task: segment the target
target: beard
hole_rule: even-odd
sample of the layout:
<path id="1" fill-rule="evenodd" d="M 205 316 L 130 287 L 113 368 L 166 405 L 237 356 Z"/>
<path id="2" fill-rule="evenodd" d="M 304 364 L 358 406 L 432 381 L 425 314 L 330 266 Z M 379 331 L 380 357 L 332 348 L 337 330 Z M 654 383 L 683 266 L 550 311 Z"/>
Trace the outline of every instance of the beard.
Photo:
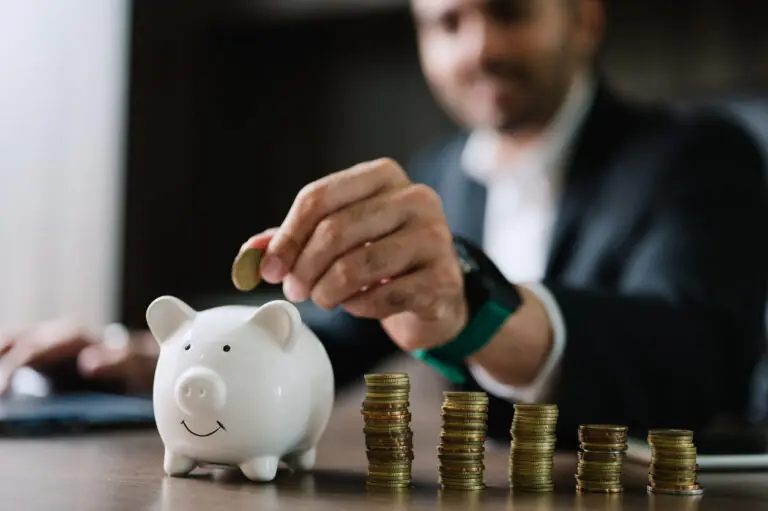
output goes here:
<path id="1" fill-rule="evenodd" d="M 442 103 L 458 123 L 469 129 L 487 129 L 512 133 L 518 131 L 538 128 L 548 123 L 555 114 L 566 97 L 573 74 L 573 59 L 564 49 L 543 62 L 527 65 L 518 61 L 496 59 L 483 62 L 476 68 L 436 91 Z"/>

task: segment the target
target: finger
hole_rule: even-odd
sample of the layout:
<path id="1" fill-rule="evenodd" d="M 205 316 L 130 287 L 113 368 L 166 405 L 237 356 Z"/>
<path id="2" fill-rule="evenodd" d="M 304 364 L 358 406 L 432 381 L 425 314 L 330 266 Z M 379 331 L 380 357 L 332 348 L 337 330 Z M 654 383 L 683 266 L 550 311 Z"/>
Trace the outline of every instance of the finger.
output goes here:
<path id="1" fill-rule="evenodd" d="M 408 219 L 417 218 L 423 225 L 434 219 L 435 223 L 442 221 L 442 208 L 436 193 L 424 185 L 414 185 L 377 195 L 373 198 L 355 203 L 324 218 L 320 222 L 296 261 L 294 268 L 284 281 L 284 291 L 287 297 L 295 302 L 307 299 L 318 281 L 340 257 L 367 242 L 371 242 L 391 234 L 404 226 Z M 420 244 L 423 240 L 415 239 L 413 243 Z"/>
<path id="2" fill-rule="evenodd" d="M 406 186 L 409 182 L 407 175 L 397 163 L 388 158 L 360 164 L 346 170 L 329 175 L 304 187 L 297 196 L 285 219 L 269 245 L 262 270 L 263 278 L 273 284 L 281 281 L 293 268 L 298 257 L 318 223 L 328 215 L 346 206 L 377 194 L 385 190 Z"/>
<path id="3" fill-rule="evenodd" d="M 54 321 L 44 323 L 40 326 L 14 339 L 10 347 L 0 359 L 0 392 L 7 390 L 15 371 L 24 366 L 40 369 L 60 361 L 75 357 L 77 353 L 92 342 L 79 328 L 66 322 Z"/>
<path id="4" fill-rule="evenodd" d="M 266 249 L 275 233 L 276 233 L 278 229 L 277 227 L 273 227 L 262 232 L 249 238 L 240 248 L 239 252 L 241 252 L 248 248 L 257 248 L 262 250 Z"/>
<path id="5" fill-rule="evenodd" d="M 13 342 L 11 336 L 6 336 L 0 335 L 0 358 L 11 349 Z"/>
<path id="6" fill-rule="evenodd" d="M 23 331 L 17 332 L 10 332 L 0 333 L 0 358 L 4 355 L 13 347 L 15 340 L 19 338 L 22 335 Z"/>
<path id="7" fill-rule="evenodd" d="M 100 344 L 96 344 L 84 349 L 79 355 L 77 360 L 78 368 L 83 376 L 95 378 L 120 378 L 125 372 L 125 367 L 130 354 L 130 348 L 126 346 L 116 349 L 105 346 Z"/>
<path id="8" fill-rule="evenodd" d="M 427 321 L 439 321 L 448 315 L 457 313 L 454 309 L 456 305 L 453 298 L 461 294 L 462 278 L 458 265 L 448 259 L 399 277 L 366 291 L 342 303 L 343 309 L 355 316 L 383 320 L 392 315 L 408 311 L 414 313 L 421 319 Z"/>
<path id="9" fill-rule="evenodd" d="M 87 379 L 105 380 L 122 382 L 129 393 L 143 393 L 151 390 L 156 359 L 150 353 L 143 350 L 135 342 L 118 349 L 111 349 L 103 345 L 94 345 L 82 351 L 78 358 L 78 368 L 81 375 Z"/>
<path id="10" fill-rule="evenodd" d="M 392 279 L 411 272 L 422 266 L 426 266 L 445 253 L 445 245 L 450 242 L 450 232 L 440 224 L 418 228 L 404 229 L 392 235 L 352 251 L 334 262 L 331 267 L 320 279 L 312 291 L 312 300 L 322 308 L 331 309 L 350 299 L 364 288 L 379 285 L 383 279 Z"/>
<path id="11" fill-rule="evenodd" d="M 15 373 L 19 368 L 24 366 L 32 357 L 32 350 L 30 346 L 14 343 L 10 349 L 0 358 L 0 394 L 3 394 L 9 390 L 11 382 Z"/>

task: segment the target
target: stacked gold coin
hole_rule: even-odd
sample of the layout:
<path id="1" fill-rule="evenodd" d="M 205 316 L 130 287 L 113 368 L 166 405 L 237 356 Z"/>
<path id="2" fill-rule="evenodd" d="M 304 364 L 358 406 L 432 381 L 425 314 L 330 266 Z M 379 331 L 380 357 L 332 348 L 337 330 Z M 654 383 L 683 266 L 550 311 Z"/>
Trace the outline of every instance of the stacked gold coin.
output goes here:
<path id="1" fill-rule="evenodd" d="M 648 441 L 652 450 L 652 455 L 649 473 L 648 492 L 676 495 L 699 495 L 704 492 L 697 481 L 696 447 L 693 442 L 693 432 L 689 430 L 667 429 L 649 430 Z"/>
<path id="2" fill-rule="evenodd" d="M 514 490 L 541 492 L 553 491 L 552 471 L 556 440 L 555 432 L 558 416 L 558 409 L 556 405 L 542 404 L 514 404 L 514 415 L 510 432 L 512 438 L 510 448 L 509 473 L 509 484 Z"/>
<path id="3" fill-rule="evenodd" d="M 446 391 L 444 395 L 444 401 L 442 407 L 442 427 L 438 449 L 439 469 L 439 483 L 443 489 L 462 490 L 484 490 L 484 464 L 485 442 L 487 425 L 488 397 L 485 392 L 458 392 Z"/>
<path id="4" fill-rule="evenodd" d="M 576 478 L 578 491 L 605 493 L 619 493 L 623 491 L 621 480 L 621 473 L 627 447 L 627 441 L 628 427 L 619 425 L 582 425 L 579 429 L 580 450 L 578 454 L 578 461 Z"/>
<path id="5" fill-rule="evenodd" d="M 403 488 L 411 486 L 411 464 L 413 459 L 412 434 L 410 427 L 409 397 L 410 385 L 408 375 L 403 373 L 365 374 L 366 392 L 361 412 L 364 418 L 364 429 L 369 467 L 367 484 L 374 487 Z"/>

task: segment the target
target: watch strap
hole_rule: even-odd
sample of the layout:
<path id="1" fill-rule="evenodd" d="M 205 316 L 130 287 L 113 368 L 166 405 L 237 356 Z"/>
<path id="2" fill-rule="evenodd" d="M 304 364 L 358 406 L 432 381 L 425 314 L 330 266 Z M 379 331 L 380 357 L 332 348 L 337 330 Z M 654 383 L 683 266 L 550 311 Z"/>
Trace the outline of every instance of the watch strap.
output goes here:
<path id="1" fill-rule="evenodd" d="M 466 382 L 468 373 L 465 360 L 489 343 L 509 316 L 517 310 L 521 303 L 521 298 L 514 286 L 509 283 L 491 260 L 477 247 L 461 236 L 454 235 L 454 244 L 464 276 L 464 293 L 467 306 L 467 323 L 460 333 L 452 340 L 435 348 L 413 351 L 411 355 L 431 366 L 452 382 L 458 384 Z"/>
<path id="2" fill-rule="evenodd" d="M 464 360 L 483 348 L 493 337 L 512 313 L 497 301 L 489 300 L 482 305 L 474 316 L 461 332 L 451 341 L 438 347 L 426 350 L 416 350 L 410 354 L 416 358 L 430 365 L 450 381 L 457 384 L 465 383 L 468 378 Z"/>

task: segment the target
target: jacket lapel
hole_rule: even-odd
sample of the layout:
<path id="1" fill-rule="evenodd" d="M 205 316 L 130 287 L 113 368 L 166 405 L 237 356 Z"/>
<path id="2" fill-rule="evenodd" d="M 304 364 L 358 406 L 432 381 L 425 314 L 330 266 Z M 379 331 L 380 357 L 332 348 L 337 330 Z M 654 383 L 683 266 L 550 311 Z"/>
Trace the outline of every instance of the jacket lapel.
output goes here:
<path id="1" fill-rule="evenodd" d="M 444 203 L 446 217 L 452 232 L 466 238 L 479 247 L 482 246 L 486 203 L 486 187 L 467 175 L 461 164 L 461 156 L 467 137 L 462 137 L 446 153 L 441 163 L 441 177 L 438 192 Z"/>
<path id="2" fill-rule="evenodd" d="M 572 254 L 573 247 L 585 212 L 598 194 L 602 176 L 606 172 L 613 148 L 617 148 L 627 126 L 626 107 L 613 97 L 599 80 L 594 101 L 574 141 L 573 150 L 564 173 L 563 191 L 552 232 L 549 254 L 544 278 L 553 278 L 563 271 Z M 487 193 L 485 186 L 471 178 L 461 166 L 461 154 L 467 139 L 465 135 L 453 143 L 443 152 L 433 170 L 440 176 L 437 180 L 437 190 L 445 206 L 445 213 L 452 231 L 482 247 Z"/>
<path id="3" fill-rule="evenodd" d="M 546 267 L 545 278 L 552 278 L 561 274 L 572 255 L 573 248 L 585 213 L 598 195 L 601 178 L 607 170 L 609 160 L 613 149 L 618 147 L 626 124 L 622 105 L 612 97 L 609 91 L 599 82 L 594 101 L 587 116 L 574 141 L 572 153 L 565 170 L 561 197 L 551 238 L 549 256 Z"/>

